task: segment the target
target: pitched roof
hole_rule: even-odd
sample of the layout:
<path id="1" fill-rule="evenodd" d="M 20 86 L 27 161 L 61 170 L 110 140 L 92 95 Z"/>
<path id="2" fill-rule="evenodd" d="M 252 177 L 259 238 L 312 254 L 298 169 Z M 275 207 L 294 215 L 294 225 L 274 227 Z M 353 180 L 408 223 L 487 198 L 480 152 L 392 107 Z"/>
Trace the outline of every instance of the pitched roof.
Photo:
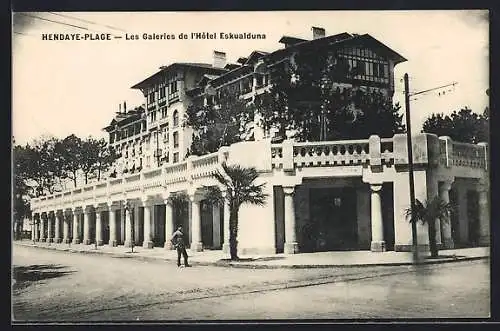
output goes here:
<path id="1" fill-rule="evenodd" d="M 134 120 L 140 118 L 140 117 L 144 111 L 144 109 L 142 106 L 138 106 L 133 109 L 126 112 L 116 112 L 116 114 L 108 126 L 102 129 L 106 131 L 110 129 L 114 129 L 115 125 L 117 125 L 121 123 L 130 121 L 131 119 Z"/>
<path id="2" fill-rule="evenodd" d="M 215 73 L 220 73 L 227 72 L 227 69 L 215 67 L 211 64 L 205 63 L 181 62 L 176 62 L 166 66 L 161 66 L 159 71 L 140 82 L 131 87 L 133 89 L 139 89 L 143 87 L 161 76 L 164 72 L 172 70 L 179 67 L 199 69 L 203 69 L 210 72 Z"/>
<path id="3" fill-rule="evenodd" d="M 304 39 L 288 36 L 282 36 L 282 37 L 279 41 L 279 43 L 282 43 L 286 45 L 290 45 L 295 44 L 299 42 L 303 42 L 308 40 Z"/>
<path id="4" fill-rule="evenodd" d="M 367 43 L 371 45 L 379 48 L 395 61 L 396 64 L 402 62 L 407 61 L 407 59 L 370 35 L 366 34 L 361 35 L 355 34 L 352 35 L 345 32 L 338 34 L 324 37 L 311 40 L 308 40 L 291 45 L 290 46 L 276 51 L 269 54 L 269 56 L 274 56 L 289 52 L 297 49 L 302 48 L 313 47 L 319 45 L 331 45 L 340 46 L 345 45 L 350 43 L 361 42 Z"/>
<path id="5" fill-rule="evenodd" d="M 256 58 L 260 58 L 270 53 L 262 51 L 256 50 L 254 50 L 246 59 L 245 63 L 242 65 L 247 65 L 253 60 Z"/>

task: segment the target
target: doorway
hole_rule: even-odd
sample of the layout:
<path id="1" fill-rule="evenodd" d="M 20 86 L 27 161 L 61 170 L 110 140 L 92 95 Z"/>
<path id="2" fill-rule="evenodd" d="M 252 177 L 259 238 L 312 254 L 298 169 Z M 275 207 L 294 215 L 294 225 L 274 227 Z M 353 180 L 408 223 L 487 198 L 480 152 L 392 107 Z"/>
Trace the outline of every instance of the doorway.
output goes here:
<path id="1" fill-rule="evenodd" d="M 213 218 L 212 205 L 206 200 L 202 200 L 200 203 L 201 228 L 201 233 L 202 241 L 204 248 L 213 248 L 214 244 L 213 237 Z"/>
<path id="2" fill-rule="evenodd" d="M 474 247 L 478 246 L 479 242 L 479 205 L 478 192 L 473 190 L 467 190 L 467 213 L 468 223 L 469 243 Z"/>
<path id="3" fill-rule="evenodd" d="M 308 224 L 308 236 L 306 236 L 304 246 L 307 251 L 322 251 L 345 250 L 351 250 L 358 249 L 357 219 L 356 212 L 356 192 L 355 188 L 347 187 L 342 188 L 311 188 L 309 192 L 310 194 L 310 224 Z"/>

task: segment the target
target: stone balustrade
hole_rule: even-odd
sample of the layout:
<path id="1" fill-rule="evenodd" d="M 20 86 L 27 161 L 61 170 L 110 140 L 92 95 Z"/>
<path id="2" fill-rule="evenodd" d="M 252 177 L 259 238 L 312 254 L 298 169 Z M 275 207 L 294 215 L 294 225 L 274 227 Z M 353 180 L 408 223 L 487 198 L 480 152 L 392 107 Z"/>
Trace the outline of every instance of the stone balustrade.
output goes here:
<path id="1" fill-rule="evenodd" d="M 329 166 L 363 164 L 369 162 L 369 144 L 368 140 L 354 140 L 350 141 L 319 142 L 305 143 L 294 143 L 293 150 L 294 165 L 299 168 L 304 167 Z"/>
<path id="2" fill-rule="evenodd" d="M 375 136 L 362 140 L 329 141 L 315 142 L 296 142 L 287 140 L 280 144 L 267 143 L 267 148 L 259 151 L 259 155 L 252 155 L 252 158 L 262 160 L 259 171 L 275 171 L 272 169 L 281 169 L 289 171 L 299 168 L 324 167 L 366 166 L 377 167 L 394 164 L 399 167 L 407 163 L 405 135 L 396 135 L 391 138 L 381 138 Z M 201 156 L 191 156 L 183 162 L 145 170 L 117 178 L 110 178 L 105 181 L 91 184 L 57 193 L 52 195 L 31 199 L 32 210 L 49 210 L 54 207 L 63 208 L 70 208 L 75 205 L 91 205 L 98 201 L 103 204 L 112 196 L 177 184 L 186 186 L 185 190 L 195 180 L 211 177 L 230 156 L 232 147 L 223 147 L 217 152 Z M 413 141 L 414 161 L 418 165 L 439 166 L 444 169 L 453 167 L 477 169 L 487 169 L 488 161 L 487 144 L 481 143 L 477 145 L 454 142 L 448 137 L 438 137 L 428 134 L 418 134 Z"/>
<path id="3" fill-rule="evenodd" d="M 484 168 L 486 164 L 486 156 L 485 149 L 481 146 L 463 143 L 453 142 L 452 149 L 451 159 L 454 166 L 468 167 L 477 168 Z"/>

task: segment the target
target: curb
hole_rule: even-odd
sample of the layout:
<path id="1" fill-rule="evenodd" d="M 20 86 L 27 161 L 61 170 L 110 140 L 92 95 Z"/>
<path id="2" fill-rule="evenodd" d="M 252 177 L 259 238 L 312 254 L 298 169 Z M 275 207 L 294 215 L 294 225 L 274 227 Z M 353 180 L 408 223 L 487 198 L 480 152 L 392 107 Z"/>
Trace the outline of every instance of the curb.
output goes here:
<path id="1" fill-rule="evenodd" d="M 222 262 L 218 261 L 214 262 L 192 261 L 190 265 L 224 267 L 254 269 L 300 269 L 323 268 L 339 268 L 362 267 L 405 266 L 415 265 L 413 262 L 399 262 L 377 263 L 338 264 L 317 264 L 313 265 L 307 264 L 277 265 L 256 264 L 232 262 Z M 149 256 L 131 255 L 131 252 L 126 253 L 85 250 L 78 250 L 70 248 L 65 248 L 61 249 L 56 247 L 32 245 L 34 244 L 13 243 L 16 245 L 64 252 L 85 254 L 106 255 L 117 257 L 132 258 L 144 261 L 164 261 L 175 262 L 176 258 L 157 257 Z M 467 257 L 464 256 L 460 257 L 450 258 L 435 260 L 429 260 L 417 263 L 419 265 L 439 264 L 487 259 L 489 259 L 489 256 L 483 256 Z"/>
<path id="2" fill-rule="evenodd" d="M 338 268 L 365 267 L 404 266 L 410 266 L 415 264 L 411 262 L 400 262 L 380 263 L 376 263 L 368 264 L 370 263 L 360 264 L 326 264 L 308 265 L 304 264 L 284 265 L 265 265 L 241 264 L 236 262 L 224 264 L 216 262 L 211 265 L 216 265 L 221 266 L 238 268 L 259 269 L 295 269 L 328 268 Z M 468 261 L 480 260 L 485 259 L 489 259 L 489 256 L 477 256 L 475 257 L 463 257 L 454 259 L 450 259 L 417 263 L 417 265 L 429 265 L 450 263 Z"/>

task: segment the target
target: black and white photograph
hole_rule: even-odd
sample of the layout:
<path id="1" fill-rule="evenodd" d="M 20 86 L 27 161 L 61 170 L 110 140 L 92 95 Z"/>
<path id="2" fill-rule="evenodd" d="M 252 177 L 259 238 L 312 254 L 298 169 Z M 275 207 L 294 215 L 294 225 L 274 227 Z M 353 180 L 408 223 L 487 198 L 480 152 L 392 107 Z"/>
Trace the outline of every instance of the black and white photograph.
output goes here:
<path id="1" fill-rule="evenodd" d="M 452 319 L 487 319 L 491 317 L 490 245 L 490 47 L 488 10 L 326 10 L 318 11 L 182 11 L 118 12 L 12 11 L 12 176 L 11 323 L 183 323 L 247 321 L 302 321 Z"/>

